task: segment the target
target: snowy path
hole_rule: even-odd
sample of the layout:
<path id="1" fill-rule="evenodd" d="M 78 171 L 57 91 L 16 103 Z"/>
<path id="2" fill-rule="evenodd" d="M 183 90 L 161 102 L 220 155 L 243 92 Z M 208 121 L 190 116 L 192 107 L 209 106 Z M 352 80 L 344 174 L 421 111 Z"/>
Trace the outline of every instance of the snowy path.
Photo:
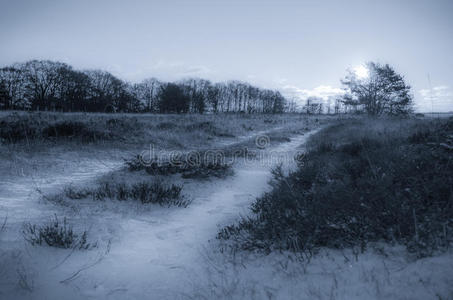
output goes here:
<path id="1" fill-rule="evenodd" d="M 28 250 L 28 261 L 33 262 L 34 284 L 35 288 L 31 294 L 20 292 L 21 298 L 46 299 L 79 299 L 83 298 L 102 299 L 173 299 L 192 289 L 195 283 L 199 284 L 204 278 L 195 278 L 193 274 L 202 274 L 207 262 L 203 254 L 209 245 L 209 241 L 215 238 L 219 228 L 237 219 L 239 215 L 246 214 L 250 203 L 267 189 L 270 176 L 270 169 L 282 161 L 293 158 L 297 147 L 305 142 L 312 132 L 299 136 L 288 142 L 266 150 L 267 154 L 272 153 L 272 159 L 264 159 L 235 164 L 235 175 L 229 178 L 204 182 L 189 188 L 189 193 L 195 201 L 187 208 L 162 208 L 132 217 L 123 217 L 107 212 L 102 215 L 96 223 L 114 229 L 116 237 L 112 242 L 110 252 L 98 262 L 99 255 L 104 249 L 74 252 L 62 265 L 57 264 L 69 254 L 64 250 L 36 247 Z M 16 185 L 26 186 L 31 183 L 26 181 L 22 183 L 1 183 L 4 187 L 2 205 L 7 207 L 14 223 L 31 217 L 35 219 L 45 214 L 49 216 L 49 211 L 41 212 L 25 209 L 29 198 L 25 194 L 31 192 Z M 108 171 L 119 167 L 118 163 L 86 164 L 81 161 L 75 173 L 41 182 L 49 191 L 53 187 L 71 183 L 76 179 L 82 181 L 89 181 Z M 74 279 L 64 284 L 59 282 L 82 270 Z M 16 202 L 11 202 L 11 195 L 16 192 Z M 34 210 L 40 209 L 34 205 Z"/>
<path id="2" fill-rule="evenodd" d="M 40 198 L 41 193 L 45 194 L 72 183 L 83 182 L 87 182 L 96 178 L 99 176 L 118 169 L 124 164 L 120 161 L 94 157 L 90 158 L 81 158 L 67 163 L 67 165 L 51 175 L 47 174 L 43 176 L 30 176 L 8 179 L 10 178 L 0 179 L 0 210 L 2 213 L 1 217 L 8 216 L 8 224 L 12 225 L 14 223 L 32 220 L 42 215 L 42 207 L 36 204 L 36 200 Z"/>
<path id="3" fill-rule="evenodd" d="M 148 297 L 153 299 L 174 298 L 182 295 L 193 287 L 193 283 L 204 278 L 193 278 L 194 273 L 199 275 L 207 262 L 203 254 L 203 249 L 208 246 L 209 240 L 214 239 L 220 226 L 228 224 L 237 219 L 239 215 L 246 214 L 249 204 L 267 189 L 270 176 L 270 168 L 280 162 L 275 155 L 272 160 L 264 163 L 260 161 L 250 162 L 237 167 L 233 178 L 216 182 L 209 182 L 199 187 L 204 190 L 192 205 L 185 209 L 171 210 L 163 216 L 161 211 L 143 220 L 132 219 L 122 220 L 122 237 L 119 245 L 113 245 L 110 253 L 100 264 L 90 270 L 89 275 L 91 283 L 96 283 L 96 288 L 83 287 L 84 295 L 99 297 L 109 293 L 109 299 L 141 298 Z M 309 134 L 297 137 L 288 143 L 282 144 L 270 150 L 284 160 L 293 157 L 298 146 L 304 143 Z"/>

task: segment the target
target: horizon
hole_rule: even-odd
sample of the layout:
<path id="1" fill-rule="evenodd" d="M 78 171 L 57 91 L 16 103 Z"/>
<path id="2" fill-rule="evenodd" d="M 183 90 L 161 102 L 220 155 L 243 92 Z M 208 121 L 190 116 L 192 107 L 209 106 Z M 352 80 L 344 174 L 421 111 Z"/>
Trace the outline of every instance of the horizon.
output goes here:
<path id="1" fill-rule="evenodd" d="M 96 3 L 67 1 L 61 2 L 44 1 L 37 3 L 22 0 L 11 3 L 2 2 L 0 16 L 0 38 L 6 42 L 0 50 L 0 66 L 35 59 L 47 59 L 60 61 L 79 69 L 103 69 L 124 80 L 136 82 L 153 77 L 163 81 L 177 81 L 186 78 L 201 78 L 216 82 L 232 80 L 244 81 L 263 88 L 279 90 L 286 97 L 304 99 L 310 96 L 327 97 L 341 92 L 340 79 L 346 75 L 346 70 L 356 68 L 369 61 L 388 63 L 404 76 L 412 90 L 417 112 L 444 112 L 453 111 L 453 41 L 453 3 L 449 1 L 408 1 L 369 3 L 350 1 L 339 3 L 332 1 L 306 1 L 262 2 L 250 1 L 243 3 L 236 1 L 214 3 L 201 0 L 189 3 L 180 1 L 162 2 L 133 1 L 130 5 L 122 6 L 117 2 L 97 1 Z"/>

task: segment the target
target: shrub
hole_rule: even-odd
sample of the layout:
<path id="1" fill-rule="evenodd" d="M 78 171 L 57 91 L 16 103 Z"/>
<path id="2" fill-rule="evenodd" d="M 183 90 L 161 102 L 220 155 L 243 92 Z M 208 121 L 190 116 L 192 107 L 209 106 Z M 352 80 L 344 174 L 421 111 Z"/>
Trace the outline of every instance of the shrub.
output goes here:
<path id="1" fill-rule="evenodd" d="M 269 251 L 274 248 L 295 251 L 314 251 L 320 247 L 340 248 L 358 246 L 365 250 L 368 243 L 376 241 L 399 242 L 405 244 L 408 250 L 420 257 L 430 255 L 436 251 L 446 249 L 452 243 L 453 217 L 453 170 L 450 151 L 441 145 L 446 143 L 445 138 L 451 134 L 445 130 L 445 124 L 422 123 L 431 129 L 419 139 L 418 128 L 408 121 L 401 127 L 392 122 L 363 121 L 359 123 L 353 122 L 326 129 L 312 138 L 308 152 L 302 159 L 297 170 L 284 177 L 280 169 L 274 170 L 273 190 L 258 198 L 252 205 L 252 216 L 243 220 L 238 224 L 226 227 L 219 234 L 219 238 L 236 240 L 235 246 L 247 249 L 259 249 Z"/>
<path id="2" fill-rule="evenodd" d="M 87 242 L 87 231 L 84 231 L 80 234 L 74 232 L 72 226 L 69 226 L 65 217 L 62 224 L 55 214 L 55 218 L 47 224 L 41 226 L 33 225 L 29 223 L 24 224 L 23 233 L 25 240 L 33 245 L 43 245 L 44 243 L 51 247 L 64 248 L 69 248 L 88 249 L 95 246 Z"/>

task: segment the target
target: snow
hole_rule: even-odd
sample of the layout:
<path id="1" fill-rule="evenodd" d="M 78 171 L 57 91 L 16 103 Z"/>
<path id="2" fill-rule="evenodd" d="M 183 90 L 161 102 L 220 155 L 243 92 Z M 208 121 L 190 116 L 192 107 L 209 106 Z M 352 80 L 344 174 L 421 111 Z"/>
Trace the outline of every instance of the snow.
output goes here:
<path id="1" fill-rule="evenodd" d="M 417 261 L 407 261 L 403 252 L 398 248 L 389 248 L 389 258 L 370 251 L 355 258 L 351 253 L 343 253 L 327 250 L 312 259 L 309 264 L 299 262 L 289 253 L 274 253 L 268 256 L 251 253 L 221 253 L 215 237 L 220 227 L 236 221 L 239 216 L 248 214 L 249 203 L 269 188 L 270 168 L 279 162 L 293 156 L 298 146 L 304 143 L 309 134 L 294 137 L 291 142 L 268 149 L 266 153 L 273 153 L 272 159 L 250 160 L 245 163 L 236 162 L 235 175 L 229 178 L 198 182 L 187 180 L 183 191 L 194 199 L 188 208 L 172 208 L 136 205 L 130 203 L 104 202 L 89 205 L 81 202 L 78 207 L 59 207 L 41 200 L 34 188 L 39 187 L 46 194 L 70 183 L 77 184 L 89 183 L 101 175 L 120 168 L 121 162 L 84 159 L 71 169 L 54 176 L 2 183 L 3 190 L 0 202 L 3 209 L 7 209 L 8 219 L 7 231 L 1 234 L 0 271 L 0 299 L 214 299 L 275 299 L 353 299 L 376 298 L 427 299 L 436 297 L 436 293 L 444 298 L 451 297 L 453 256 L 449 254 Z M 19 226 L 25 221 L 37 222 L 55 213 L 65 215 L 80 228 L 89 229 L 89 238 L 99 241 L 98 247 L 87 251 L 75 251 L 31 246 L 22 240 Z"/>

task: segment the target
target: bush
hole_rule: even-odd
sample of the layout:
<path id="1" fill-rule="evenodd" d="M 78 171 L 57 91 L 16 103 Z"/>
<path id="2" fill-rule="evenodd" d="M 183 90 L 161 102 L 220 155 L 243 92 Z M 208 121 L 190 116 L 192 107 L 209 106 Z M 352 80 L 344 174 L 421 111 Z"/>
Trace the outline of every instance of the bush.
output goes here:
<path id="1" fill-rule="evenodd" d="M 87 242 L 87 231 L 84 231 L 80 234 L 74 233 L 72 226 L 69 226 L 65 217 L 62 224 L 55 214 L 55 218 L 48 223 L 42 226 L 32 225 L 29 223 L 24 224 L 23 234 L 26 241 L 34 245 L 43 245 L 44 243 L 51 247 L 64 248 L 69 248 L 88 249 L 95 246 Z"/>
<path id="2" fill-rule="evenodd" d="M 369 123 L 353 121 L 323 130 L 310 141 L 308 152 L 301 161 L 297 171 L 285 176 L 280 169 L 274 170 L 273 189 L 256 200 L 252 206 L 252 217 L 242 220 L 239 224 L 226 227 L 219 234 L 219 238 L 236 240 L 239 247 L 246 249 L 260 249 L 268 251 L 275 248 L 296 251 L 313 251 L 320 247 L 340 248 L 358 246 L 364 250 L 369 242 L 381 241 L 405 243 L 408 250 L 421 257 L 449 247 L 452 241 L 453 219 L 453 170 L 450 150 L 441 146 L 452 133 L 445 131 L 445 124 L 423 123 L 428 133 L 419 138 L 419 127 L 408 121 L 402 127 L 392 122 L 369 121 Z"/>

